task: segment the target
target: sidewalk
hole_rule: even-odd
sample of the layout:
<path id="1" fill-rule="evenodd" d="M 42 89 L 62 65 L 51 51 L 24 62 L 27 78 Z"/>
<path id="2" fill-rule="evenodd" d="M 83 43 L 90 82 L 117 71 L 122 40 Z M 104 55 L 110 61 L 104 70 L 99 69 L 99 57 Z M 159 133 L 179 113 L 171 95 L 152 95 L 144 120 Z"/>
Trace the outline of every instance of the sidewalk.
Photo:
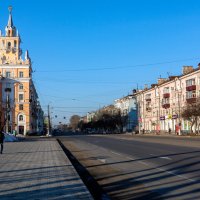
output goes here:
<path id="1" fill-rule="evenodd" d="M 19 142 L 5 143 L 4 148 L 4 153 L 0 155 L 0 200 L 11 200 L 13 199 L 28 200 L 34 199 L 41 200 L 45 199 L 46 200 L 62 199 L 79 200 L 93 199 L 89 192 L 70 162 L 64 153 L 56 140 L 52 138 L 45 139 L 30 139 Z"/>

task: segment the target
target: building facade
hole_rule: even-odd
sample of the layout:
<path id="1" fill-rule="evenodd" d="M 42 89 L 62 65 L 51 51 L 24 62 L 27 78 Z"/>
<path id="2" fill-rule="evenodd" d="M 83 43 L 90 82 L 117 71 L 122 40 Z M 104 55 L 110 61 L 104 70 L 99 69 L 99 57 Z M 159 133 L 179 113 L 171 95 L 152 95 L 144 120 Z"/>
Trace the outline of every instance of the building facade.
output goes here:
<path id="1" fill-rule="evenodd" d="M 114 106 L 119 109 L 123 120 L 123 131 L 134 131 L 137 125 L 137 110 L 136 97 L 133 95 L 128 95 L 128 96 L 118 99 L 115 100 Z"/>
<path id="2" fill-rule="evenodd" d="M 41 125 L 42 111 L 38 101 L 38 97 L 32 78 L 32 69 L 31 60 L 29 56 L 28 51 L 25 52 L 25 57 L 26 58 L 22 59 L 22 51 L 20 47 L 21 39 L 15 26 L 14 25 L 12 17 L 12 7 L 9 7 L 9 16 L 7 25 L 5 28 L 5 36 L 0 30 L 0 73 L 1 109 L 2 114 L 1 117 L 1 128 L 6 132 L 11 132 L 15 131 L 20 134 L 26 135 L 28 133 L 33 133 L 41 130 L 42 125 Z M 38 117 L 38 112 L 40 116 Z"/>
<path id="3" fill-rule="evenodd" d="M 179 129 L 182 133 L 189 132 L 191 126 L 190 122 L 186 121 L 181 118 L 181 114 L 183 110 L 188 103 L 192 103 L 196 101 L 200 94 L 200 67 L 195 69 L 191 66 L 184 66 L 183 69 L 182 75 L 178 76 L 171 76 L 167 79 L 159 78 L 157 84 L 152 84 L 151 88 L 147 88 L 143 90 L 136 93 L 138 112 L 138 122 L 140 131 L 153 132 L 157 131 L 158 132 L 162 131 L 167 132 L 175 132 Z"/>

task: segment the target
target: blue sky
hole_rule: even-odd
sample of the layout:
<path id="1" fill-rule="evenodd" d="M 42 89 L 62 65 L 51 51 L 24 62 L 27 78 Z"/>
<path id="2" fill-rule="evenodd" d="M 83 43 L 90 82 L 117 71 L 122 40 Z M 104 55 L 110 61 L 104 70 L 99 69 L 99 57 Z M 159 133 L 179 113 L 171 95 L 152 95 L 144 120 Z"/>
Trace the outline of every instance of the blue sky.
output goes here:
<path id="1" fill-rule="evenodd" d="M 199 11 L 200 5 L 200 1 L 194 0 L 82 0 L 59 0 L 55 1 L 39 0 L 32 0 L 28 1 L 22 0 L 2 0 L 0 3 L 0 27 L 3 31 L 8 19 L 8 5 L 13 5 L 13 18 L 15 26 L 18 28 L 22 39 L 22 47 L 24 51 L 28 49 L 33 62 L 33 77 L 38 93 L 40 100 L 45 112 L 48 104 L 51 106 L 52 118 L 57 114 L 57 119 L 53 119 L 54 123 L 61 121 L 64 123 L 74 114 L 78 114 L 82 116 L 89 111 L 95 110 L 105 105 L 111 104 L 116 99 L 131 93 L 132 89 L 156 82 L 158 77 L 164 77 L 181 74 L 183 65 L 192 65 L 196 67 L 200 60 L 200 16 Z"/>

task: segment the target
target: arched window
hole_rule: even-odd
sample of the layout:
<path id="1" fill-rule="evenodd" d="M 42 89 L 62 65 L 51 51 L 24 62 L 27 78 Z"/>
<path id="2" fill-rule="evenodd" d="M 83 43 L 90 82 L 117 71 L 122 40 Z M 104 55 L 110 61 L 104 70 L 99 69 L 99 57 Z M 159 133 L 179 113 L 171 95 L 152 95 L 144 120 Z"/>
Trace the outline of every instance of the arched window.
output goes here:
<path id="1" fill-rule="evenodd" d="M 19 117 L 19 121 L 23 121 L 23 115 L 20 115 Z"/>
<path id="2" fill-rule="evenodd" d="M 11 46 L 11 42 L 8 42 L 8 48 L 12 47 Z"/>

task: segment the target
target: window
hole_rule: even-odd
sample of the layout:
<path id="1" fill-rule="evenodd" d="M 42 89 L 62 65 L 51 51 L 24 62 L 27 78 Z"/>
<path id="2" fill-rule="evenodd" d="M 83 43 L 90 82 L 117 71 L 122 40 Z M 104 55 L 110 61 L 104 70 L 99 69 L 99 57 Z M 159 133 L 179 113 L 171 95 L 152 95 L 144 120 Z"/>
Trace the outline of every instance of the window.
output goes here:
<path id="1" fill-rule="evenodd" d="M 15 39 L 14 44 L 15 49 L 17 45 L 17 41 Z"/>
<path id="2" fill-rule="evenodd" d="M 23 115 L 19 115 L 19 121 L 23 121 Z"/>
<path id="3" fill-rule="evenodd" d="M 151 99 L 151 92 L 150 94 L 146 94 L 145 97 L 146 100 Z"/>
<path id="4" fill-rule="evenodd" d="M 11 84 L 10 83 L 6 83 L 6 88 L 11 88 Z"/>
<path id="5" fill-rule="evenodd" d="M 23 94 L 19 94 L 19 101 L 23 101 L 24 97 L 23 98 Z"/>
<path id="6" fill-rule="evenodd" d="M 163 99 L 162 100 L 162 105 L 167 104 L 171 103 L 170 102 L 169 98 L 165 98 Z"/>
<path id="7" fill-rule="evenodd" d="M 24 76 L 23 72 L 19 72 L 19 77 L 21 78 L 25 77 Z"/>
<path id="8" fill-rule="evenodd" d="M 19 110 L 23 110 L 23 104 L 19 104 Z"/>
<path id="9" fill-rule="evenodd" d="M 196 91 L 190 91 L 186 92 L 186 99 L 195 98 L 196 98 Z"/>
<path id="10" fill-rule="evenodd" d="M 23 84 L 20 84 L 19 86 L 19 90 L 23 90 Z"/>
<path id="11" fill-rule="evenodd" d="M 164 94 L 169 93 L 169 87 L 165 87 L 163 91 Z"/>
<path id="12" fill-rule="evenodd" d="M 11 77 L 11 72 L 7 71 L 6 73 L 6 77 L 9 78 Z"/>
<path id="13" fill-rule="evenodd" d="M 11 42 L 8 42 L 8 49 L 12 48 L 11 47 Z"/>
<path id="14" fill-rule="evenodd" d="M 188 79 L 190 80 L 186 80 L 186 87 L 190 86 L 195 85 L 195 79 Z"/>

